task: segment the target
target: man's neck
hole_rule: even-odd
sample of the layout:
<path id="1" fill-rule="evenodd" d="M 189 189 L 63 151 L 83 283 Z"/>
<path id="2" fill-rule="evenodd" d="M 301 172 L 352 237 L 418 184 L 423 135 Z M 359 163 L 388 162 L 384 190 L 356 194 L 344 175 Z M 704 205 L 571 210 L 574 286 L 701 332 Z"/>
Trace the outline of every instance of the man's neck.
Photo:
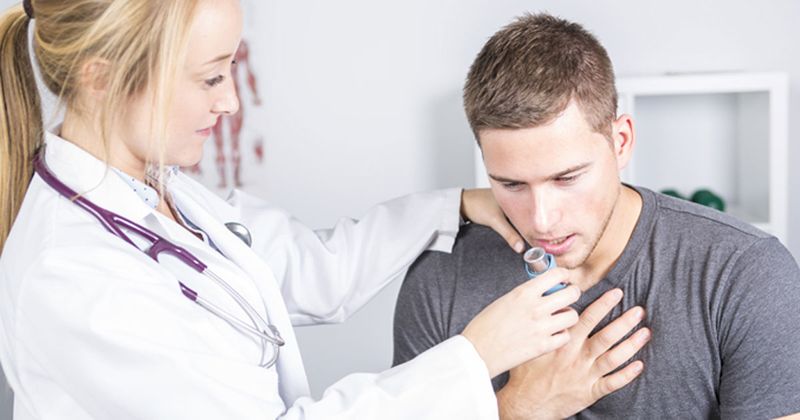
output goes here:
<path id="1" fill-rule="evenodd" d="M 589 289 L 605 277 L 625 250 L 635 228 L 642 210 L 642 197 L 633 189 L 623 185 L 618 199 L 608 223 L 597 245 L 584 264 L 575 269 L 578 275 L 577 285 L 584 291 Z"/>

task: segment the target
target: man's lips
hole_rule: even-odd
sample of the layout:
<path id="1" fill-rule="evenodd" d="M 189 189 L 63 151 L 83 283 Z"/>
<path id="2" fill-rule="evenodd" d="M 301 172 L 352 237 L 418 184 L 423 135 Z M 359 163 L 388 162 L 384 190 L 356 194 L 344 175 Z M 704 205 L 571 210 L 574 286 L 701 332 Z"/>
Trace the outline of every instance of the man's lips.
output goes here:
<path id="1" fill-rule="evenodd" d="M 570 248 L 575 238 L 575 234 L 572 234 L 558 238 L 537 239 L 533 241 L 533 245 L 544 248 L 547 253 L 557 256 L 566 253 Z"/>

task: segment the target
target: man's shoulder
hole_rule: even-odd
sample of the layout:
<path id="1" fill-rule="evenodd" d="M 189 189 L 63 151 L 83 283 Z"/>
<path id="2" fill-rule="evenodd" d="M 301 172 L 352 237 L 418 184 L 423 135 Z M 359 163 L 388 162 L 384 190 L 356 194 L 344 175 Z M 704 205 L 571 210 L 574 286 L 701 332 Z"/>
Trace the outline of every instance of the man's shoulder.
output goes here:
<path id="1" fill-rule="evenodd" d="M 705 274 L 718 269 L 720 275 L 708 277 L 709 281 L 720 282 L 729 277 L 746 277 L 751 274 L 746 283 L 776 282 L 775 277 L 787 277 L 791 281 L 796 281 L 797 264 L 794 258 L 778 238 L 730 214 L 721 212 L 698 204 L 645 190 L 645 193 L 652 194 L 655 204 L 655 214 L 652 232 L 649 237 L 649 243 L 658 245 L 649 255 L 655 252 L 661 257 L 672 255 L 681 259 L 683 265 L 702 266 Z M 758 272 L 752 273 L 741 268 L 746 266 L 758 266 L 762 267 Z M 764 267 L 769 267 L 774 276 L 767 276 Z M 661 261 L 670 261 L 670 258 L 660 258 Z"/>
<path id="2" fill-rule="evenodd" d="M 517 272 L 524 273 L 521 267 L 523 263 L 521 255 L 515 252 L 500 235 L 490 228 L 482 225 L 474 224 L 469 224 L 461 227 L 451 253 L 440 256 L 449 260 L 449 265 L 459 273 L 469 273 L 471 277 L 480 279 L 488 276 L 501 277 L 507 272 L 512 274 Z"/>
<path id="3" fill-rule="evenodd" d="M 503 290 L 526 279 L 521 255 L 513 251 L 503 238 L 490 228 L 476 224 L 467 224 L 460 228 L 454 247 L 450 253 L 438 251 L 426 251 L 412 264 L 406 277 L 406 283 L 419 283 L 418 286 L 427 288 L 438 287 L 456 287 L 465 293 L 474 294 L 491 294 L 487 288 L 492 289 L 499 287 Z"/>
<path id="4" fill-rule="evenodd" d="M 708 245 L 717 245 L 722 242 L 732 244 L 738 247 L 745 246 L 773 237 L 772 235 L 759 229 L 753 225 L 738 218 L 731 214 L 722 212 L 699 204 L 646 190 L 639 190 L 646 194 L 651 194 L 655 204 L 655 234 L 666 234 L 670 236 L 679 236 L 684 239 L 690 239 L 696 243 Z"/>
<path id="5" fill-rule="evenodd" d="M 501 254 L 513 252 L 503 238 L 496 232 L 487 226 L 471 223 L 461 227 L 458 234 L 452 254 L 482 253 Z"/>
<path id="6" fill-rule="evenodd" d="M 512 250 L 502 237 L 490 228 L 479 224 L 470 223 L 460 227 L 455 243 L 451 252 L 433 251 L 425 251 L 418 259 L 416 265 L 421 263 L 430 264 L 435 263 L 441 265 L 460 266 L 477 264 L 483 261 L 493 262 L 500 258 L 507 258 L 511 256 L 521 257 Z"/>

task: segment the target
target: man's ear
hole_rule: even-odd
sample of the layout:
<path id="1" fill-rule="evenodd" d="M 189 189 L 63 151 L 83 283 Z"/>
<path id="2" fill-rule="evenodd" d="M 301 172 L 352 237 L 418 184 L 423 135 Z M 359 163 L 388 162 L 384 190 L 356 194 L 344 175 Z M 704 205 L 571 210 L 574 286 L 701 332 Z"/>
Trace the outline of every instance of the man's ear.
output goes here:
<path id="1" fill-rule="evenodd" d="M 624 169 L 631 159 L 635 143 L 635 134 L 633 118 L 627 114 L 622 114 L 612 123 L 611 132 L 613 147 L 617 162 L 618 170 Z"/>

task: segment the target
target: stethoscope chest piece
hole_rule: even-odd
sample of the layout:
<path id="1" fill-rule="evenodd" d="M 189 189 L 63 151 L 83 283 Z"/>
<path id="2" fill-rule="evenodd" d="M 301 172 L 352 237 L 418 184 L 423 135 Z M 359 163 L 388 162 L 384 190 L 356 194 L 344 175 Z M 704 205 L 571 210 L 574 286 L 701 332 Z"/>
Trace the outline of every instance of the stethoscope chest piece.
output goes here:
<path id="1" fill-rule="evenodd" d="M 261 342 L 261 351 L 262 355 L 259 366 L 269 368 L 275 365 L 281 347 L 285 344 L 276 327 L 265 320 L 247 301 L 244 297 L 211 270 L 208 266 L 186 249 L 179 246 L 141 225 L 123 216 L 101 207 L 80 195 L 59 180 L 47 167 L 42 148 L 34 158 L 34 169 L 41 179 L 61 195 L 86 211 L 97 219 L 107 231 L 128 243 L 140 251 L 144 252 L 155 261 L 159 261 L 159 254 L 166 253 L 172 255 L 195 271 L 205 276 L 223 289 L 243 310 L 251 322 L 243 321 L 199 294 L 182 282 L 178 281 L 181 292 L 185 297 L 242 332 L 252 336 Z M 240 223 L 230 222 L 224 225 L 248 246 L 252 244 L 252 238 L 248 229 Z M 132 235 L 149 244 L 145 249 L 131 239 Z M 273 349 L 271 356 L 267 358 L 269 346 Z"/>
<path id="2" fill-rule="evenodd" d="M 243 225 L 234 221 L 225 223 L 226 228 L 230 231 L 245 243 L 248 247 L 252 247 L 252 237 L 248 229 Z"/>

